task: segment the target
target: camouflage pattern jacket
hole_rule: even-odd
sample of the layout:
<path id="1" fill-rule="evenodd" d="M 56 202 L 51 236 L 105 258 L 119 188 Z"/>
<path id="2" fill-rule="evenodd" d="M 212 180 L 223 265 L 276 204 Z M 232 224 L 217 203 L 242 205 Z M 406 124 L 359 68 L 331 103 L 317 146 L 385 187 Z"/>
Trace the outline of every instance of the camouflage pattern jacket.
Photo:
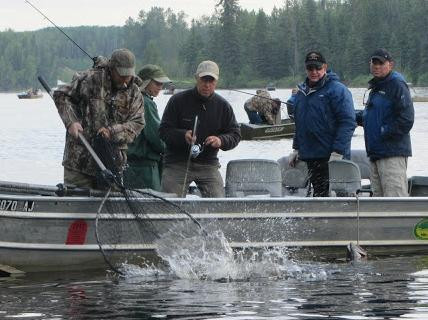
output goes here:
<path id="1" fill-rule="evenodd" d="M 269 93 L 265 90 L 258 90 L 257 92 L 257 96 L 251 97 L 250 102 L 247 107 L 250 111 L 254 111 L 258 112 L 260 116 L 262 116 L 266 119 L 267 123 L 273 125 L 275 122 L 276 113 L 274 113 L 272 103 L 273 102 L 271 97 Z"/>
<path id="2" fill-rule="evenodd" d="M 126 154 L 127 144 L 132 142 L 144 127 L 144 104 L 143 96 L 133 79 L 125 90 L 117 90 L 113 87 L 109 67 L 101 66 L 80 73 L 76 73 L 71 84 L 62 86 L 54 92 L 54 101 L 66 129 L 74 122 L 80 122 L 84 130 L 83 134 L 92 146 L 98 130 L 103 127 L 109 128 L 112 135 L 111 141 L 115 149 L 118 169 L 122 171 L 126 163 Z M 70 135 L 67 130 L 63 161 L 63 166 L 69 169 L 94 176 L 98 168 L 94 160 L 81 142 Z"/>

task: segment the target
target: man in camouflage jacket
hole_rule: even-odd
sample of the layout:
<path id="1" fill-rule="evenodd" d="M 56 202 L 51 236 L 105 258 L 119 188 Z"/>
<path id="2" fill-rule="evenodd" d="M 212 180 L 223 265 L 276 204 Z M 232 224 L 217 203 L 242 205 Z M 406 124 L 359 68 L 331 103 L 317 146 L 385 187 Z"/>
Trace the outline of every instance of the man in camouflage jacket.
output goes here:
<path id="1" fill-rule="evenodd" d="M 265 123 L 272 125 L 276 123 L 276 116 L 279 111 L 281 102 L 277 99 L 272 99 L 269 93 L 265 90 L 260 89 L 256 91 L 257 95 L 246 101 L 244 107 L 250 119 L 250 123 L 258 124 Z M 259 116 L 254 117 L 250 115 L 255 113 Z"/>
<path id="2" fill-rule="evenodd" d="M 98 134 L 112 144 L 117 169 L 121 174 L 126 164 L 126 154 L 127 144 L 132 142 L 144 127 L 144 108 L 143 97 L 138 87 L 134 82 L 135 72 L 135 57 L 128 49 L 116 49 L 112 54 L 109 61 L 99 61 L 95 67 L 82 73 L 76 73 L 71 84 L 62 86 L 54 92 L 54 100 L 62 120 L 67 130 L 63 162 L 64 170 L 64 184 L 90 188 L 99 188 L 96 177 L 98 167 L 88 151 L 78 138 L 80 132 L 93 147 L 95 138 Z"/>

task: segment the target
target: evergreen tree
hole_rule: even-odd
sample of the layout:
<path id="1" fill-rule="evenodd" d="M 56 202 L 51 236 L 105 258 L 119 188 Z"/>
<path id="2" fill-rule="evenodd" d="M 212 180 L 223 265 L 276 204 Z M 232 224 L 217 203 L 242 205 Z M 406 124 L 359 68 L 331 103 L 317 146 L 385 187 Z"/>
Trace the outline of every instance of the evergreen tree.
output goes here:
<path id="1" fill-rule="evenodd" d="M 128 47 L 137 57 L 137 68 L 147 63 L 160 64 L 172 79 L 179 79 L 192 77 L 199 61 L 210 59 L 217 62 L 221 69 L 220 86 L 261 86 L 272 80 L 293 86 L 296 81 L 304 76 L 304 56 L 310 50 L 319 50 L 325 55 L 329 65 L 345 82 L 361 84 L 369 77 L 368 62 L 370 53 L 377 48 L 384 47 L 392 53 L 398 71 L 403 73 L 413 84 L 428 84 L 428 37 L 426 33 L 428 10 L 428 0 L 284 0 L 281 7 L 275 9 L 270 13 L 242 10 L 237 0 L 217 0 L 215 13 L 187 24 L 185 13 L 157 7 L 139 11 L 138 18 L 125 21 L 123 27 L 77 27 L 63 28 L 91 57 L 102 55 L 108 57 L 115 48 Z M 6 30 L 0 33 L 0 91 L 21 90 L 38 85 L 36 78 L 40 74 L 55 86 L 57 79 L 69 81 L 75 71 L 87 69 L 92 66 L 92 60 L 54 27 L 50 27 L 31 32 L 17 32 Z"/>
<path id="2" fill-rule="evenodd" d="M 222 49 L 220 57 L 221 57 L 220 63 L 225 83 L 228 87 L 239 74 L 241 68 L 240 49 L 240 45 L 237 22 L 237 17 L 240 9 L 238 4 L 238 0 L 219 0 L 217 7 L 219 10 L 220 18 L 219 16 L 221 34 L 221 38 L 220 38 Z"/>

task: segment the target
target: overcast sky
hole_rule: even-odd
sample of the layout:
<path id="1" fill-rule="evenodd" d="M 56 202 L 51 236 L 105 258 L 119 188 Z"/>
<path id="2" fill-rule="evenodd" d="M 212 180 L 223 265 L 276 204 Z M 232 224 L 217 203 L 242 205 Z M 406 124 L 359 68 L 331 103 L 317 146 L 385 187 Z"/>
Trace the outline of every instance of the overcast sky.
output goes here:
<path id="1" fill-rule="evenodd" d="M 189 16 L 188 20 L 206 15 L 211 15 L 214 11 L 215 5 L 219 0 L 102 0 L 29 0 L 33 5 L 37 7 L 51 20 L 59 26 L 99 25 L 103 26 L 114 25 L 123 25 L 128 17 L 137 18 L 139 10 L 149 11 L 151 7 L 156 6 L 166 8 L 171 8 L 174 12 L 183 11 Z M 34 30 L 50 26 L 49 22 L 45 19 L 28 4 L 23 0 L 0 0 L 0 31 L 10 28 L 16 31 Z M 262 8 L 266 13 L 270 14 L 275 5 L 277 7 L 283 7 L 284 0 L 240 0 L 239 3 L 242 8 L 250 10 Z"/>

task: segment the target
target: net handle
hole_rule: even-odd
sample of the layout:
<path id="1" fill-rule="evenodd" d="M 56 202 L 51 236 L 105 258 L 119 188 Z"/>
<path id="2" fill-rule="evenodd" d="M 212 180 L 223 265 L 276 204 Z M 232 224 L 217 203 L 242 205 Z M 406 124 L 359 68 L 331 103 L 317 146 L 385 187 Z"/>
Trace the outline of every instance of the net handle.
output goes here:
<path id="1" fill-rule="evenodd" d="M 91 155 L 94 160 L 103 173 L 107 176 L 112 176 L 111 172 L 107 169 L 101 160 L 90 145 L 84 136 L 81 132 L 78 132 L 78 136 L 80 140 Z M 49 95 L 54 101 L 52 91 L 50 87 L 42 76 L 38 76 L 38 79 L 41 84 Z"/>

